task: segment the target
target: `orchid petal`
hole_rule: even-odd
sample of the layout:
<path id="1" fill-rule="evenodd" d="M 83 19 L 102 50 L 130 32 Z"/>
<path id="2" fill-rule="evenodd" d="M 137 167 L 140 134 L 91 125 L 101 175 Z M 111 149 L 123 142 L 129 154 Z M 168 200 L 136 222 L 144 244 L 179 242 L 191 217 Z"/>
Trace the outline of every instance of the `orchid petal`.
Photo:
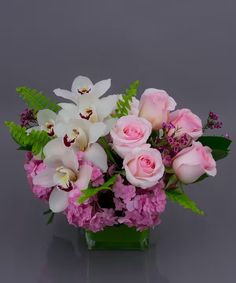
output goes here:
<path id="1" fill-rule="evenodd" d="M 95 106 L 97 111 L 98 117 L 99 115 L 99 120 L 102 121 L 107 117 L 115 110 L 117 106 L 117 102 L 119 98 L 119 95 L 110 95 L 110 96 L 100 99 L 97 101 Z"/>
<path id="2" fill-rule="evenodd" d="M 74 151 L 69 149 L 67 149 L 64 153 L 62 157 L 62 161 L 65 167 L 70 169 L 74 171 L 75 173 L 78 170 L 79 166 L 78 160 L 76 155 Z"/>
<path id="3" fill-rule="evenodd" d="M 61 167 L 62 165 L 62 158 L 59 156 L 52 156 L 48 158 L 46 158 L 44 159 L 44 163 L 47 167 L 52 169 L 52 168 L 56 170 L 56 168 Z"/>
<path id="4" fill-rule="evenodd" d="M 89 144 L 95 143 L 100 137 L 105 135 L 106 127 L 106 125 L 102 122 L 98 122 L 96 123 L 91 123 L 91 124 L 89 128 Z"/>
<path id="5" fill-rule="evenodd" d="M 63 109 L 69 111 L 75 112 L 77 111 L 78 113 L 78 106 L 74 105 L 76 104 L 70 103 L 58 103 L 59 106 Z"/>
<path id="6" fill-rule="evenodd" d="M 78 99 L 79 95 L 75 93 L 71 92 L 67 90 L 64 90 L 59 88 L 57 89 L 56 89 L 53 91 L 55 94 L 56 95 L 63 98 L 68 99 L 72 101 L 77 104 L 78 103 Z"/>
<path id="7" fill-rule="evenodd" d="M 106 127 L 104 135 L 107 135 L 115 125 L 118 119 L 116 118 L 109 117 L 107 118 L 102 122 L 106 125 Z"/>
<path id="8" fill-rule="evenodd" d="M 55 135 L 58 137 L 64 137 L 67 131 L 67 129 L 65 125 L 66 125 L 65 122 L 59 122 L 59 124 L 58 122 L 54 128 Z"/>
<path id="9" fill-rule="evenodd" d="M 74 128 L 81 128 L 87 133 L 89 130 L 90 126 L 92 123 L 87 120 L 83 119 L 73 119 L 71 120 L 70 120 L 68 124 L 69 124 L 69 125 L 68 129 L 72 130 Z"/>
<path id="10" fill-rule="evenodd" d="M 102 147 L 102 146 L 97 143 L 93 143 L 84 153 L 84 159 L 91 162 L 98 167 L 104 172 L 106 172 L 108 168 L 107 163 L 107 157 L 106 153 Z"/>
<path id="11" fill-rule="evenodd" d="M 111 79 L 106 79 L 108 80 L 103 80 L 99 82 L 98 82 L 93 86 L 93 90 L 92 91 L 93 95 L 97 97 L 98 98 L 102 96 L 111 86 Z"/>
<path id="12" fill-rule="evenodd" d="M 83 190 L 87 188 L 91 179 L 93 168 L 89 165 L 83 165 L 80 167 L 78 179 L 75 184 L 79 189 Z"/>
<path id="13" fill-rule="evenodd" d="M 33 183 L 34 185 L 38 185 L 47 188 L 49 188 L 56 185 L 55 181 L 54 181 L 53 177 L 55 173 L 55 169 L 51 168 L 46 168 L 46 169 L 37 174 L 34 178 L 33 176 Z"/>
<path id="14" fill-rule="evenodd" d="M 45 126 L 45 124 L 51 121 L 55 121 L 57 117 L 57 114 L 54 112 L 48 109 L 42 109 L 44 110 L 39 110 L 37 114 L 37 120 L 39 125 Z"/>
<path id="15" fill-rule="evenodd" d="M 68 193 L 59 189 L 55 188 L 51 193 L 49 199 L 49 206 L 52 211 L 52 212 L 57 213 L 64 211 L 67 208 L 68 204 Z"/>
<path id="16" fill-rule="evenodd" d="M 59 112 L 58 115 L 58 119 L 56 119 L 60 122 L 61 121 L 67 121 L 71 119 L 75 119 L 80 117 L 79 114 L 79 110 L 78 106 L 75 105 L 71 103 L 59 103 L 58 105 L 62 108 Z"/>
<path id="17" fill-rule="evenodd" d="M 78 89 L 79 90 L 83 88 L 87 88 L 91 89 L 93 85 L 92 81 L 88 78 L 83 76 L 79 76 L 75 78 L 72 84 L 72 89 L 71 89 L 73 93 L 81 95 L 78 93 Z"/>
<path id="18" fill-rule="evenodd" d="M 59 156 L 63 155 L 66 149 L 63 144 L 62 139 L 58 138 L 56 138 L 47 143 L 43 151 L 46 158 L 48 158 L 52 156 Z"/>
<path id="19" fill-rule="evenodd" d="M 74 171 L 77 171 L 79 166 L 78 161 L 78 160 L 74 151 L 65 147 L 63 144 L 61 139 L 58 138 L 51 141 L 46 145 L 44 149 L 44 153 L 46 157 L 44 163 L 49 167 L 57 168 L 58 167 L 62 165 Z"/>

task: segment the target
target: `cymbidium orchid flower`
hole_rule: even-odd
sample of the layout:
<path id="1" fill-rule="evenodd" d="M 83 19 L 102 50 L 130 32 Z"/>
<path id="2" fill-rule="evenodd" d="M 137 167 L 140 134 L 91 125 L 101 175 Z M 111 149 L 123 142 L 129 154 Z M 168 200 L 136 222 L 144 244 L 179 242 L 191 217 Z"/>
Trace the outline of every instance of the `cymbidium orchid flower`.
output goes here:
<path id="1" fill-rule="evenodd" d="M 111 95 L 103 98 L 99 98 L 110 88 L 111 81 L 110 79 L 101 81 L 93 85 L 90 79 L 82 76 L 78 76 L 74 81 L 72 85 L 72 90 L 70 91 L 59 89 L 55 89 L 54 92 L 56 95 L 70 100 L 76 104 L 67 103 L 63 103 L 59 104 L 63 109 L 58 113 L 65 119 L 71 119 L 80 118 L 89 121 L 93 123 L 104 121 L 108 126 L 110 123 L 108 120 L 110 115 L 116 108 L 117 102 L 119 98 L 119 95 Z"/>
<path id="2" fill-rule="evenodd" d="M 78 119 L 70 119 L 72 120 L 58 122 L 55 128 L 55 135 L 57 136 L 56 140 L 60 141 L 64 146 L 65 148 L 69 149 L 69 148 L 73 149 L 76 154 L 79 150 L 83 152 L 83 159 L 89 161 L 90 161 L 98 167 L 104 172 L 106 172 L 108 167 L 107 162 L 107 156 L 105 151 L 102 146 L 95 142 L 103 135 L 106 127 L 103 122 L 93 123 L 86 120 Z"/>
<path id="3" fill-rule="evenodd" d="M 54 128 L 56 123 L 57 118 L 57 114 L 54 112 L 48 109 L 46 109 L 38 111 L 37 116 L 37 121 L 39 126 L 32 127 L 27 130 L 29 132 L 33 130 L 43 130 L 47 132 L 49 136 L 54 136 L 55 134 Z"/>
<path id="4" fill-rule="evenodd" d="M 107 156 L 105 150 L 96 142 L 100 137 L 105 135 L 106 125 L 101 122 L 96 123 L 92 123 L 86 120 L 80 119 L 71 119 L 66 122 L 61 121 L 56 125 L 55 130 L 55 134 L 57 135 L 58 139 L 62 139 L 64 146 L 68 148 L 72 148 L 76 152 L 83 151 L 83 159 L 90 161 L 97 166 L 104 172 L 106 172 L 108 167 L 107 164 Z"/>
<path id="5" fill-rule="evenodd" d="M 76 104 L 79 104 L 79 100 L 81 96 L 86 96 L 91 93 L 94 97 L 98 98 L 100 97 L 110 88 L 111 84 L 111 79 L 104 80 L 100 81 L 95 84 L 93 84 L 91 80 L 88 78 L 83 76 L 79 76 L 74 79 L 74 80 L 72 84 L 71 91 L 65 90 L 59 88 L 54 90 L 54 93 L 58 96 L 68 99 L 72 101 Z"/>
<path id="6" fill-rule="evenodd" d="M 46 169 L 42 171 L 37 175 L 33 178 L 33 184 L 41 186 L 46 188 L 53 187 L 54 188 L 50 195 L 49 202 L 49 206 L 52 211 L 56 213 L 63 211 L 67 208 L 68 204 L 68 193 L 74 188 L 78 188 L 82 190 L 87 188 L 92 174 L 92 167 L 88 165 L 79 166 L 78 160 L 76 155 L 74 151 L 66 148 L 59 139 L 54 139 L 47 144 L 44 149 L 45 158 L 44 162 L 46 166 Z"/>

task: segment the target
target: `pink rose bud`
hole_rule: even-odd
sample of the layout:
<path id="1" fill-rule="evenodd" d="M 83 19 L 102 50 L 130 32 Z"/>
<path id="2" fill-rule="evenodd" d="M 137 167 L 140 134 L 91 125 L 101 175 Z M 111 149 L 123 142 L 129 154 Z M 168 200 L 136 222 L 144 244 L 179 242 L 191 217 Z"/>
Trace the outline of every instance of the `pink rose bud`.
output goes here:
<path id="1" fill-rule="evenodd" d="M 170 111 L 174 110 L 176 106 L 176 104 L 175 100 L 171 97 L 163 90 L 160 90 L 151 88 L 145 90 L 141 97 L 139 105 L 139 116 L 144 118 L 148 120 L 152 125 L 153 129 L 157 130 L 161 128 L 163 123 L 168 121 Z"/>
<path id="2" fill-rule="evenodd" d="M 113 140 L 113 148 L 123 159 L 126 153 L 137 147 L 147 147 L 146 143 L 151 133 L 152 129 L 151 123 L 142 118 L 132 115 L 127 115 L 129 116 L 124 116 L 118 119 L 114 127 L 110 133 Z"/>
<path id="3" fill-rule="evenodd" d="M 184 149 L 178 153 L 174 159 L 173 164 L 173 168 L 177 176 L 182 182 L 187 184 L 195 182 L 197 179 L 205 173 L 212 176 L 215 176 L 217 172 L 216 167 L 216 163 L 212 156 L 211 152 L 212 150 L 208 147 L 203 145 L 199 142 L 193 142 L 192 146 Z"/>
<path id="4" fill-rule="evenodd" d="M 175 131 L 175 137 L 179 137 L 183 135 L 183 134 L 187 134 L 196 140 L 197 139 L 203 134 L 202 127 L 202 123 L 200 118 L 189 110 L 190 109 L 180 109 L 182 110 L 177 110 L 171 113 L 170 112 L 170 117 L 169 122 L 171 122 L 175 127 L 168 132 L 169 135 L 172 135 Z"/>
<path id="5" fill-rule="evenodd" d="M 126 154 L 123 164 L 126 172 L 126 177 L 129 182 L 133 185 L 140 188 L 144 189 L 149 188 L 157 184 L 163 176 L 165 170 L 160 153 L 157 149 L 149 148 L 143 149 L 137 148 Z"/>

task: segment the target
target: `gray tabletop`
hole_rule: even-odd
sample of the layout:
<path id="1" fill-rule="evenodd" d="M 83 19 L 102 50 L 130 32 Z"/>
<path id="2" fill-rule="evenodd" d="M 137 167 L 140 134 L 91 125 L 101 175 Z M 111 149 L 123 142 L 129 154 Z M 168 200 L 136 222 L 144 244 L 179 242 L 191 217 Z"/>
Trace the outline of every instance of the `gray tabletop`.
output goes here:
<path id="1" fill-rule="evenodd" d="M 234 0 L 174 1 L 168 0 L 124 1 L 102 0 L 98 1 L 26 0 L 2 0 L 0 6 L 0 52 L 1 120 L 17 120 L 20 112 L 25 106 L 15 93 L 15 87 L 23 85 L 34 87 L 52 95 L 52 89 L 59 87 L 69 89 L 73 78 L 79 74 L 89 76 L 95 81 L 112 77 L 112 87 L 110 92 L 120 93 L 131 82 L 137 79 L 141 81 L 140 93 L 147 87 L 163 88 L 178 101 L 178 108 L 189 108 L 205 120 L 209 110 L 217 112 L 221 117 L 225 126 L 221 133 L 228 132 L 235 140 L 235 105 L 236 99 L 235 60 L 236 41 L 235 32 L 236 20 L 235 13 L 236 5 Z M 198 282 L 231 283 L 235 282 L 236 273 L 235 170 L 235 144 L 232 145 L 232 152 L 230 157 L 218 163 L 218 175 L 214 178 L 208 178 L 205 182 L 190 186 L 186 191 L 207 214 L 203 217 L 197 216 L 173 204 L 168 204 L 160 226 L 151 233 L 151 249 L 146 252 L 87 252 L 81 232 L 67 224 L 63 215 L 57 215 L 53 224 L 48 226 L 42 212 L 47 209 L 46 205 L 33 197 L 28 187 L 23 169 L 24 153 L 15 151 L 16 147 L 1 122 L 1 194 L 0 217 L 1 228 L 0 237 L 0 281 L 4 283 L 91 282 L 128 282 L 193 283 Z"/>

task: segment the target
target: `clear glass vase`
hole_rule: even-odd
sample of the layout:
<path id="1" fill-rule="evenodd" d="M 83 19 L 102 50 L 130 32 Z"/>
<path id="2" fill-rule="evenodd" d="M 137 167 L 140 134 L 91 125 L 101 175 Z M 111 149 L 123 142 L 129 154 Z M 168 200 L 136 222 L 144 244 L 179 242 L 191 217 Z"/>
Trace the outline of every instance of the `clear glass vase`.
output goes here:
<path id="1" fill-rule="evenodd" d="M 149 229 L 142 231 L 137 231 L 135 227 L 130 228 L 125 225 L 118 225 L 120 226 L 107 227 L 102 231 L 96 233 L 89 231 L 85 231 L 85 236 L 87 244 L 89 250 L 144 250 L 148 249 L 149 245 Z"/>

